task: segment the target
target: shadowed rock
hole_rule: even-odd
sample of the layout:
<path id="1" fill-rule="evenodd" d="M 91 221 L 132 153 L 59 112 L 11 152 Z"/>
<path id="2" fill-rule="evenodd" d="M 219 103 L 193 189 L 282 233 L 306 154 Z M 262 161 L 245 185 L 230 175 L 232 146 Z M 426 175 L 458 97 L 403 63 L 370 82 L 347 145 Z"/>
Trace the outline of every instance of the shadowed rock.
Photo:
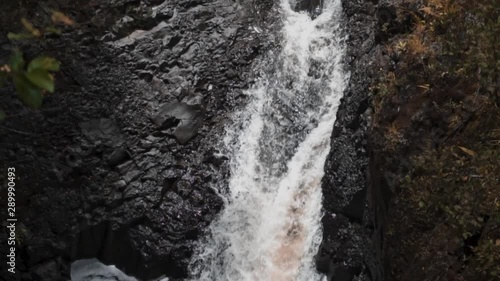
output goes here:
<path id="1" fill-rule="evenodd" d="M 198 134 L 198 129 L 202 127 L 204 116 L 204 109 L 199 105 L 191 105 L 181 102 L 174 102 L 172 103 L 165 104 L 160 107 L 157 114 L 153 117 L 153 121 L 160 129 L 168 128 L 176 126 L 173 135 L 180 144 L 184 144 Z"/>
<path id="2" fill-rule="evenodd" d="M 311 16 L 313 18 L 317 17 L 321 12 L 323 5 L 323 0 L 300 0 L 296 2 L 295 10 L 298 11 L 307 11 Z"/>

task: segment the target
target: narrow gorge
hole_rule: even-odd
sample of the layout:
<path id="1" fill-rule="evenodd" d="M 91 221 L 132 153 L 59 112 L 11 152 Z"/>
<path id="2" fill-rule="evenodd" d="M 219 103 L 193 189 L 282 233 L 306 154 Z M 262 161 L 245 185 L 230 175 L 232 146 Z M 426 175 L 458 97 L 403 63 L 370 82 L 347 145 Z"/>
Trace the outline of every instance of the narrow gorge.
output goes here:
<path id="1" fill-rule="evenodd" d="M 3 0 L 0 4 L 0 203 L 4 231 L 0 232 L 1 269 L 1 281 L 444 281 L 496 281 L 500 275 L 500 192 L 499 185 L 500 103 L 498 70 L 499 48 L 496 38 L 500 30 L 500 6 L 493 0 L 383 0 Z"/>

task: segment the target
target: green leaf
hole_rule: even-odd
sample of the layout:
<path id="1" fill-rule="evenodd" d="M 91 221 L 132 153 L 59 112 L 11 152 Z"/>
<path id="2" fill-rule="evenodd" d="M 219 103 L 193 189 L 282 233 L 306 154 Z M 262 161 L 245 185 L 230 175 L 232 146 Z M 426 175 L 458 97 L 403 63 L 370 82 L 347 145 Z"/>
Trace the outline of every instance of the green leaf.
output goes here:
<path id="1" fill-rule="evenodd" d="M 54 92 L 54 79 L 52 75 L 50 73 L 43 69 L 35 69 L 26 73 L 26 77 L 35 85 L 42 89 L 44 89 L 52 93 Z"/>
<path id="2" fill-rule="evenodd" d="M 0 110 L 0 122 L 4 120 L 6 117 L 6 115 L 4 111 L 2 110 Z"/>
<path id="3" fill-rule="evenodd" d="M 411 177 L 408 175 L 406 175 L 405 178 L 406 183 L 409 183 L 407 184 L 411 183 Z"/>
<path id="4" fill-rule="evenodd" d="M 57 11 L 54 11 L 51 18 L 54 24 L 61 23 L 67 25 L 74 25 L 75 23 L 73 20 L 66 15 L 61 12 Z"/>
<path id="5" fill-rule="evenodd" d="M 49 26 L 45 28 L 45 33 L 51 33 L 60 35 L 62 32 L 61 30 L 57 28 L 52 26 Z"/>
<path id="6" fill-rule="evenodd" d="M 18 72 L 22 70 L 24 66 L 25 63 L 22 52 L 18 51 L 15 51 L 10 58 L 10 65 L 11 69 L 15 72 Z"/>
<path id="7" fill-rule="evenodd" d="M 42 34 L 40 30 L 34 27 L 34 26 L 30 21 L 25 18 L 23 18 L 22 17 L 21 22 L 26 30 L 34 36 L 36 37 L 40 37 Z"/>
<path id="8" fill-rule="evenodd" d="M 7 36 L 9 40 L 14 41 L 19 40 L 23 40 L 30 39 L 34 37 L 32 34 L 26 33 L 15 33 L 9 32 Z"/>
<path id="9" fill-rule="evenodd" d="M 22 74 L 13 76 L 13 82 L 16 88 L 18 94 L 22 102 L 26 105 L 32 108 L 36 109 L 41 107 L 42 103 L 42 95 L 40 89 L 35 85 L 29 81 L 27 77 Z"/>
<path id="10" fill-rule="evenodd" d="M 36 69 L 40 69 L 50 71 L 59 71 L 60 69 L 60 64 L 56 59 L 49 57 L 45 56 L 41 56 L 34 59 L 29 63 L 28 68 L 28 72 L 30 72 Z"/>

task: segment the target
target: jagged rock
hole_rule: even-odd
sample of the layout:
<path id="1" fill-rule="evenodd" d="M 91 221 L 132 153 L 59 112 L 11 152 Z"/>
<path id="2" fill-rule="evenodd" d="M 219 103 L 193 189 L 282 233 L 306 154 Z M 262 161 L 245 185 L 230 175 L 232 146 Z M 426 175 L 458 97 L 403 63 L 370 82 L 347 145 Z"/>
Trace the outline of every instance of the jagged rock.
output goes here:
<path id="1" fill-rule="evenodd" d="M 132 17 L 128 16 L 124 16 L 124 17 L 117 21 L 113 27 L 112 30 L 117 34 L 120 36 L 123 36 L 129 33 L 130 30 L 133 26 L 134 19 Z"/>
<path id="2" fill-rule="evenodd" d="M 170 19 L 174 16 L 174 11 L 173 11 L 167 7 L 167 8 L 160 9 L 162 8 L 154 9 L 153 8 L 153 12 L 152 17 L 159 20 L 166 21 Z"/>
<path id="3" fill-rule="evenodd" d="M 225 156 L 217 156 L 213 154 L 209 154 L 211 155 L 207 155 L 203 160 L 204 163 L 209 163 L 213 165 L 218 168 L 219 167 L 225 162 L 223 161 L 227 161 L 229 159 Z"/>
<path id="4" fill-rule="evenodd" d="M 153 78 L 153 72 L 148 70 L 141 70 L 137 72 L 139 77 L 140 78 L 146 81 L 147 82 L 151 82 Z"/>
<path id="5" fill-rule="evenodd" d="M 351 199 L 347 206 L 344 207 L 341 211 L 341 213 L 348 217 L 351 220 L 358 223 L 362 224 L 364 215 L 366 211 L 366 198 L 367 194 L 366 189 L 368 188 L 363 188 L 354 194 Z"/>
<path id="6" fill-rule="evenodd" d="M 129 159 L 130 159 L 130 156 L 126 150 L 127 149 L 121 148 L 117 148 L 109 155 L 108 160 L 107 159 L 109 165 L 112 167 L 114 167 L 120 164 Z"/>
<path id="7" fill-rule="evenodd" d="M 116 35 L 110 32 L 111 33 L 107 33 L 100 38 L 100 41 L 107 42 L 112 41 L 118 39 L 115 37 L 117 37 Z"/>
<path id="8" fill-rule="evenodd" d="M 306 11 L 314 17 L 315 17 L 319 14 L 321 10 L 323 5 L 323 1 L 321 0 L 301 0 L 296 2 L 295 6 L 295 10 L 300 11 Z"/>
<path id="9" fill-rule="evenodd" d="M 110 145 L 118 145 L 121 141 L 121 137 L 119 129 L 114 121 L 106 118 L 100 119 L 94 119 L 89 121 L 83 122 L 79 124 L 81 128 L 84 135 L 90 140 L 94 142 L 100 141 L 104 141 Z"/>
<path id="10" fill-rule="evenodd" d="M 146 69 L 146 68 L 151 62 L 151 61 L 147 59 L 143 59 L 139 61 L 138 61 L 136 65 L 135 64 L 135 68 L 140 69 Z"/>
<path id="11" fill-rule="evenodd" d="M 162 39 L 163 45 L 167 48 L 172 48 L 178 44 L 182 39 L 182 36 L 176 35 L 167 35 Z"/>
<path id="12" fill-rule="evenodd" d="M 71 266 L 71 281 L 85 281 L 92 280 L 96 275 L 100 276 L 98 280 L 105 281 L 137 281 L 137 279 L 126 275 L 113 266 L 107 266 L 101 263 L 98 259 L 93 258 L 73 262 Z"/>
<path id="13" fill-rule="evenodd" d="M 39 264 L 45 260 L 49 260 L 50 258 L 54 257 L 55 253 L 55 252 L 52 246 L 41 244 L 43 245 L 32 244 L 30 243 L 26 248 L 27 266 L 30 267 L 34 266 L 38 264 Z"/>
<path id="14" fill-rule="evenodd" d="M 136 179 L 141 173 L 141 171 L 137 170 L 132 170 L 134 171 L 129 171 L 128 173 L 124 175 L 123 180 L 124 178 L 125 182 L 129 183 Z"/>
<path id="15" fill-rule="evenodd" d="M 126 163 L 121 164 L 116 167 L 120 174 L 124 174 L 126 173 L 130 170 L 135 166 L 133 161 L 129 160 L 131 161 L 124 162 Z"/>
<path id="16" fill-rule="evenodd" d="M 115 185 L 119 190 L 122 190 L 126 187 L 127 183 L 125 180 L 120 180 L 116 182 Z"/>
<path id="17" fill-rule="evenodd" d="M 380 212 L 384 207 L 377 207 L 377 203 L 372 202 L 366 195 L 379 196 L 378 190 L 369 190 L 369 154 L 368 129 L 370 125 L 369 111 L 370 97 L 371 92 L 369 88 L 374 82 L 375 72 L 380 70 L 372 62 L 376 57 L 377 48 L 375 38 L 375 28 L 377 19 L 372 2 L 356 1 L 343 0 L 343 8 L 346 15 L 345 19 L 346 29 L 350 36 L 347 42 L 347 51 L 346 64 L 351 72 L 350 80 L 339 108 L 331 139 L 331 150 L 324 165 L 326 173 L 323 179 L 322 187 L 324 198 L 323 203 L 324 215 L 322 219 L 323 231 L 323 239 L 317 257 L 317 266 L 319 271 L 327 274 L 329 281 L 339 281 L 362 280 L 381 281 L 385 280 L 380 258 L 383 247 L 381 237 L 376 235 L 380 230 L 372 231 L 374 223 L 379 229 L 381 221 L 377 221 L 373 214 Z"/>
<path id="18" fill-rule="evenodd" d="M 58 270 L 56 261 L 49 261 L 47 262 L 42 264 L 36 267 L 34 271 L 35 275 L 42 280 L 60 280 L 61 276 L 59 270 Z"/>
<path id="19" fill-rule="evenodd" d="M 331 281 L 351 281 L 353 280 L 355 276 L 359 275 L 362 271 L 360 269 L 356 269 L 350 268 L 347 266 L 341 265 L 337 265 L 333 271 L 333 275 L 331 277 Z"/>
<path id="20" fill-rule="evenodd" d="M 109 43 L 112 45 L 118 47 L 122 47 L 134 45 L 137 41 L 143 39 L 156 33 L 160 31 L 161 31 L 168 26 L 167 23 L 166 23 L 162 21 L 156 26 L 150 30 L 147 31 L 143 30 L 137 30 L 135 31 L 123 38 Z"/>
<path id="21" fill-rule="evenodd" d="M 172 102 L 174 103 L 163 104 L 159 109 L 157 114 L 153 118 L 153 123 L 160 128 L 167 128 L 176 126 L 173 134 L 179 143 L 184 144 L 198 134 L 198 129 L 202 126 L 204 117 L 204 109 L 199 105 L 191 105 L 181 102 Z"/>

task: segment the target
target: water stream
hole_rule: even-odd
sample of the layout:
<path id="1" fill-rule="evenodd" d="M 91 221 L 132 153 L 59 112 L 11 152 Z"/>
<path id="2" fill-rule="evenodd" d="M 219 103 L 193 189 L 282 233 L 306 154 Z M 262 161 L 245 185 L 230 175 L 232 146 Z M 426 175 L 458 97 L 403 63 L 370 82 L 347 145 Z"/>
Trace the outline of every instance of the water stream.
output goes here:
<path id="1" fill-rule="evenodd" d="M 224 192 L 225 207 L 220 216 L 210 227 L 211 237 L 202 244 L 190 267 L 196 280 L 233 281 L 306 281 L 321 280 L 321 276 L 316 273 L 313 258 L 321 241 L 320 224 L 322 198 L 321 187 L 324 163 L 330 148 L 330 138 L 338 105 L 344 89 L 346 78 L 342 65 L 344 50 L 340 36 L 341 1 L 325 1 L 322 13 L 313 20 L 306 12 L 297 12 L 292 9 L 293 5 L 289 0 L 282 0 L 281 7 L 283 23 L 281 33 L 282 47 L 279 53 L 270 53 L 264 60 L 268 66 L 260 69 L 263 74 L 254 87 L 245 92 L 251 102 L 234 116 L 234 125 L 228 128 L 224 141 L 230 161 L 231 175 L 228 192 Z"/>

